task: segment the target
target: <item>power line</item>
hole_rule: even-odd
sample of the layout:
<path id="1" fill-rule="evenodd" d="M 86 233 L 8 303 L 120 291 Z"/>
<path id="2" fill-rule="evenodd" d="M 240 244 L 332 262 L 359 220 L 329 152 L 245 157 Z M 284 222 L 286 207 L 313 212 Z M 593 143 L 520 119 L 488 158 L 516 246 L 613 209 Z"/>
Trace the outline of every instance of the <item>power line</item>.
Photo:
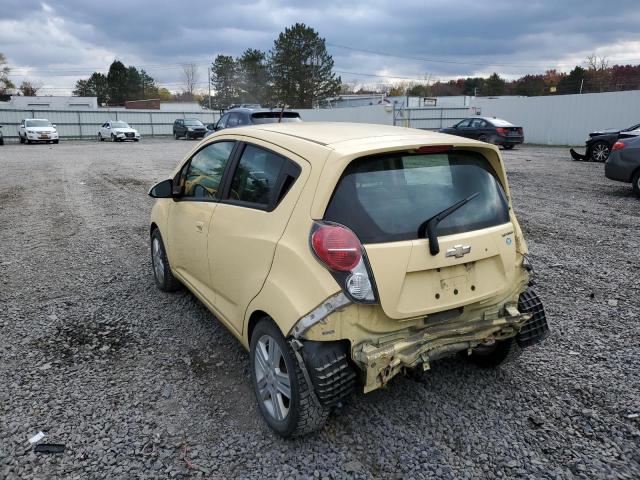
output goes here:
<path id="1" fill-rule="evenodd" d="M 474 62 L 455 60 L 444 58 L 429 58 L 395 54 L 379 51 L 348 46 L 334 43 L 326 42 L 326 45 L 347 50 L 356 51 L 382 56 L 407 59 L 431 63 L 440 63 L 465 65 L 488 66 L 516 67 L 521 68 L 544 68 L 549 65 L 556 66 L 575 66 L 575 63 L 549 62 L 541 62 L 537 64 L 520 64 L 500 62 Z M 639 59 L 626 59 L 621 62 L 635 62 L 640 61 Z M 583 65 L 587 61 L 581 61 Z"/>

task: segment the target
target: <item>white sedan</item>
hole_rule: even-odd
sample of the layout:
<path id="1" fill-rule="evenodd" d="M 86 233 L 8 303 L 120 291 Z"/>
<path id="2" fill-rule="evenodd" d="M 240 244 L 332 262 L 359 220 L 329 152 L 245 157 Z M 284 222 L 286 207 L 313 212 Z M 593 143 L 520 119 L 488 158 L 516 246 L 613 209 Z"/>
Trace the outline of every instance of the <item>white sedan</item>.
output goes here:
<path id="1" fill-rule="evenodd" d="M 140 140 L 141 137 L 138 131 L 130 127 L 126 122 L 120 121 L 108 121 L 101 126 L 97 134 L 99 142 L 107 139 L 113 142 L 131 140 L 136 142 Z"/>
<path id="2" fill-rule="evenodd" d="M 18 128 L 20 143 L 44 142 L 48 143 L 52 142 L 56 144 L 59 142 L 59 135 L 55 125 L 52 125 L 50 121 L 46 119 L 23 119 Z"/>

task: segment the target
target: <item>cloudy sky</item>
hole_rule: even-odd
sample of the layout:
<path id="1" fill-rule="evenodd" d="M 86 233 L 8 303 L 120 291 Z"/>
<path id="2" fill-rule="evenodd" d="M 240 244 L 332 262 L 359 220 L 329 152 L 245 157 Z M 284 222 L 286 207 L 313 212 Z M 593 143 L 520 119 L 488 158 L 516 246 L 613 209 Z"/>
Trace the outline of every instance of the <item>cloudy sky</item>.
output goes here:
<path id="1" fill-rule="evenodd" d="M 217 54 L 239 55 L 247 48 L 270 49 L 278 33 L 295 22 L 303 22 L 317 30 L 326 40 L 329 52 L 334 56 L 336 71 L 345 81 L 372 84 L 408 79 L 446 79 L 458 76 L 485 75 L 495 71 L 509 78 L 553 68 L 567 71 L 593 53 L 607 56 L 611 63 L 640 63 L 640 11 L 636 0 L 583 1 L 573 0 L 490 0 L 324 0 L 315 2 L 302 0 L 215 0 L 207 2 L 148 0 L 47 0 L 0 0 L 0 51 L 7 56 L 15 84 L 27 79 L 44 86 L 43 94 L 69 94 L 78 78 L 86 78 L 93 71 L 106 72 L 113 58 L 143 68 L 161 84 L 173 91 L 181 91 L 181 64 L 193 62 L 199 65 L 201 88 L 206 89 L 206 68 Z"/>

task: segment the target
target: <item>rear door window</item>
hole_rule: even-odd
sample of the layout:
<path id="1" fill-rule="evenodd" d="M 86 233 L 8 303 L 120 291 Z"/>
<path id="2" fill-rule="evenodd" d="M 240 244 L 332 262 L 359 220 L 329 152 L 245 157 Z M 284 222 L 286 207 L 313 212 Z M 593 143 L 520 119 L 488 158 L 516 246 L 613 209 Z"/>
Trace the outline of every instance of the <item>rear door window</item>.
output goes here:
<path id="1" fill-rule="evenodd" d="M 421 154 L 399 153 L 365 157 L 355 160 L 347 167 L 336 188 L 325 213 L 325 220 L 336 222 L 347 226 L 355 232 L 363 243 L 378 243 L 418 238 L 418 229 L 422 223 L 454 204 L 476 193 L 479 195 L 439 223 L 438 235 L 445 235 L 476 230 L 509 222 L 508 207 L 504 191 L 495 174 L 484 157 L 474 152 L 453 151 L 440 154 Z"/>
<path id="2" fill-rule="evenodd" d="M 228 196 L 230 201 L 236 201 L 251 207 L 266 209 L 274 208 L 290 188 L 300 172 L 300 168 L 293 162 L 271 151 L 247 143 L 243 151 L 232 179 Z"/>

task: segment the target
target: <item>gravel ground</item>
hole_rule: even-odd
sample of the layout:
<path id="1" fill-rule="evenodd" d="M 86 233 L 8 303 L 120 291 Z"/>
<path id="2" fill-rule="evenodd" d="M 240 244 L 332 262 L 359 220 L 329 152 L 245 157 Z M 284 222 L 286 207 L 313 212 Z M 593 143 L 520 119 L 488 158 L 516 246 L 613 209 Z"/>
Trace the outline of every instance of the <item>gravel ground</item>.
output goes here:
<path id="1" fill-rule="evenodd" d="M 494 371 L 480 370 L 459 359 L 441 360 L 423 379 L 395 378 L 388 388 L 358 397 L 329 420 L 323 431 L 303 439 L 283 440 L 272 434 L 261 419 L 250 386 L 247 354 L 233 337 L 190 293 L 163 294 L 155 288 L 151 274 L 148 244 L 148 220 L 152 201 L 145 194 L 153 182 L 161 180 L 195 142 L 149 139 L 137 144 L 63 142 L 59 145 L 5 145 L 0 152 L 0 479 L 256 478 L 623 478 L 640 479 L 640 315 L 639 252 L 640 201 L 633 197 L 630 186 L 605 180 L 601 164 L 571 162 L 566 148 L 523 147 L 504 153 L 514 199 L 538 275 L 538 291 L 545 303 L 553 332 L 543 345 L 530 348 L 514 362 Z M 50 455 L 33 452 L 26 440 L 42 429 L 46 442 L 65 444 L 64 454 Z"/>

